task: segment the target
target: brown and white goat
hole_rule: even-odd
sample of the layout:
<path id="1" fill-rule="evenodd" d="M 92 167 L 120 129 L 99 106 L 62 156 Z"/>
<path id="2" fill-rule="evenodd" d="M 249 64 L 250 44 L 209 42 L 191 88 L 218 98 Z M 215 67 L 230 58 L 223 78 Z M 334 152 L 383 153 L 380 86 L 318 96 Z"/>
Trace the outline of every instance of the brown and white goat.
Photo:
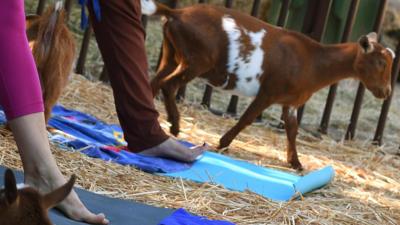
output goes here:
<path id="1" fill-rule="evenodd" d="M 11 170 L 7 170 L 5 174 L 5 188 L 0 191 L 0 224 L 3 225 L 53 225 L 52 224 L 48 216 L 48 210 L 58 204 L 68 196 L 72 189 L 76 178 L 75 178 L 74 174 L 66 184 L 50 193 L 43 195 L 39 194 L 36 190 L 30 187 L 25 187 L 21 189 L 18 189 L 14 175 Z"/>
<path id="2" fill-rule="evenodd" d="M 65 22 L 66 14 L 62 7 L 61 1 L 54 6 L 48 8 L 42 16 L 27 16 L 26 19 L 28 40 L 31 43 L 32 51 L 40 77 L 43 95 L 45 110 L 46 125 L 50 118 L 52 108 L 56 103 L 68 81 L 69 74 L 71 73 L 76 51 L 76 47 L 74 39 Z"/>
<path id="3" fill-rule="evenodd" d="M 391 92 L 391 70 L 394 52 L 377 43 L 377 36 L 374 32 L 361 37 L 357 43 L 351 43 L 332 45 L 323 45 L 299 33 L 283 29 L 266 23 L 248 15 L 229 9 L 208 5 L 196 5 L 180 9 L 172 9 L 151 0 L 142 0 L 142 13 L 149 15 L 155 14 L 165 16 L 163 30 L 164 36 L 162 60 L 156 76 L 151 82 L 154 97 L 161 88 L 163 94 L 169 121 L 172 125 L 170 129 L 171 133 L 175 135 L 179 134 L 179 114 L 175 100 L 176 91 L 181 86 L 198 77 L 206 79 L 208 83 L 217 88 L 246 96 L 255 98 L 241 117 L 236 125 L 227 132 L 220 140 L 219 149 L 228 146 L 238 134 L 242 130 L 253 122 L 256 117 L 265 109 L 273 104 L 279 104 L 283 106 L 283 115 L 288 143 L 287 160 L 293 168 L 301 170 L 302 166 L 298 159 L 295 142 L 298 128 L 296 111 L 298 107 L 304 104 L 314 93 L 322 88 L 346 78 L 352 78 L 359 79 L 377 98 L 387 98 Z"/>

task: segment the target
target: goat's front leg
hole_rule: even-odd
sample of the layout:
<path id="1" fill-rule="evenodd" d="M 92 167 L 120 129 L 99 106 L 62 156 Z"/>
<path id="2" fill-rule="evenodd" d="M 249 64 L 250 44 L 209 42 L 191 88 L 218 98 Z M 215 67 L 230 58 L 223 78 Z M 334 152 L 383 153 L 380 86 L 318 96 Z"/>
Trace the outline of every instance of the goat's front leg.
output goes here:
<path id="1" fill-rule="evenodd" d="M 259 95 L 256 96 L 256 97 L 246 110 L 242 116 L 240 118 L 237 124 L 233 127 L 220 139 L 220 143 L 218 148 L 223 148 L 229 146 L 230 144 L 233 140 L 242 130 L 253 122 L 257 117 L 257 116 L 261 114 L 264 109 L 271 105 L 270 101 L 266 99 L 266 98 Z"/>
<path id="2" fill-rule="evenodd" d="M 283 106 L 283 119 L 285 122 L 285 127 L 287 138 L 288 143 L 287 146 L 287 161 L 292 167 L 293 168 L 298 170 L 302 170 L 302 166 L 298 158 L 296 147 L 296 139 L 298 132 L 297 114 L 297 110 L 294 108 L 285 106 L 284 108 Z"/>

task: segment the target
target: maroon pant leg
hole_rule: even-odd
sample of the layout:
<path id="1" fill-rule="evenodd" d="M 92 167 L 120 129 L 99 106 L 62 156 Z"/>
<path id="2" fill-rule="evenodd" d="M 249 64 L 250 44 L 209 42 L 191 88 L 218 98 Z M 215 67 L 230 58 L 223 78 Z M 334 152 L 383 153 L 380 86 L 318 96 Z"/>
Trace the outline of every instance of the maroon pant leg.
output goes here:
<path id="1" fill-rule="evenodd" d="M 159 115 L 155 108 L 147 71 L 148 67 L 144 43 L 144 30 L 141 23 L 141 15 L 140 0 L 100 0 L 101 14 L 101 20 L 97 21 L 90 8 L 94 31 L 110 80 L 113 91 L 117 114 L 127 142 L 130 151 L 137 152 L 157 145 L 166 140 L 168 137 L 161 128 L 158 119 Z"/>

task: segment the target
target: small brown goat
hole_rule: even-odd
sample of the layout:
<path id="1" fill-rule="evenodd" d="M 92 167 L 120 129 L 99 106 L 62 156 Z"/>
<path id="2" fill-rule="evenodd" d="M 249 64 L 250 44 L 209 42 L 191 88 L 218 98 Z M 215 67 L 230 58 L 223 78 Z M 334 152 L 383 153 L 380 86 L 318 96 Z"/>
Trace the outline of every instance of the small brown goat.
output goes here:
<path id="1" fill-rule="evenodd" d="M 71 73 L 76 51 L 76 47 L 74 39 L 65 22 L 65 12 L 62 8 L 61 1 L 55 6 L 50 7 L 42 16 L 27 16 L 26 20 L 27 28 L 27 35 L 32 47 L 32 51 L 40 77 L 43 95 L 45 110 L 46 125 L 50 118 L 52 108 L 56 103 L 68 81 L 69 74 Z"/>
<path id="2" fill-rule="evenodd" d="M 283 29 L 266 23 L 248 15 L 233 10 L 215 6 L 203 5 L 197 5 L 180 9 L 171 9 L 152 0 L 142 0 L 142 13 L 148 15 L 157 14 L 165 17 L 163 29 L 164 35 L 162 60 L 156 76 L 152 81 L 153 94 L 156 95 L 161 87 L 163 94 L 169 122 L 172 124 L 170 130 L 172 134 L 179 135 L 179 114 L 175 100 L 176 91 L 181 86 L 198 77 L 206 79 L 212 86 L 246 96 L 254 97 L 254 99 L 235 126 L 228 131 L 220 140 L 219 148 L 227 147 L 239 133 L 243 129 L 252 123 L 261 112 L 272 104 L 279 104 L 283 106 L 283 115 L 288 143 L 287 160 L 293 168 L 301 170 L 302 166 L 298 158 L 295 144 L 298 127 L 296 110 L 310 98 L 313 93 L 326 86 L 347 78 L 359 79 L 377 98 L 387 98 L 391 92 L 391 69 L 394 56 L 394 52 L 377 43 L 377 35 L 373 33 L 361 37 L 357 43 L 351 43 L 332 45 L 323 45 L 299 33 Z"/>
<path id="3" fill-rule="evenodd" d="M 25 187 L 21 189 L 17 189 L 16 181 L 13 172 L 8 169 L 5 174 L 5 188 L 0 191 L 0 224 L 3 225 L 53 225 L 52 224 L 48 216 L 48 210 L 58 204 L 68 196 L 72 189 L 76 178 L 75 178 L 74 174 L 67 183 L 61 187 L 45 195 L 41 195 L 34 189 L 30 187 Z"/>

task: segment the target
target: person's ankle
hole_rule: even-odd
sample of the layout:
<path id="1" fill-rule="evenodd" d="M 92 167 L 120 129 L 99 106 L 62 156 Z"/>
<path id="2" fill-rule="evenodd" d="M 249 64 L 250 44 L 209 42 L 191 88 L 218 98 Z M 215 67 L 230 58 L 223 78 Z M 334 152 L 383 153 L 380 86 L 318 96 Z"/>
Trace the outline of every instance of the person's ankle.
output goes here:
<path id="1" fill-rule="evenodd" d="M 66 181 L 62 174 L 60 172 L 56 171 L 52 171 L 48 168 L 42 167 L 37 167 L 33 168 L 25 169 L 24 173 L 25 175 L 24 179 L 25 184 L 38 188 L 43 189 L 47 189 L 45 190 L 38 190 L 41 191 L 50 191 L 64 184 Z"/>

